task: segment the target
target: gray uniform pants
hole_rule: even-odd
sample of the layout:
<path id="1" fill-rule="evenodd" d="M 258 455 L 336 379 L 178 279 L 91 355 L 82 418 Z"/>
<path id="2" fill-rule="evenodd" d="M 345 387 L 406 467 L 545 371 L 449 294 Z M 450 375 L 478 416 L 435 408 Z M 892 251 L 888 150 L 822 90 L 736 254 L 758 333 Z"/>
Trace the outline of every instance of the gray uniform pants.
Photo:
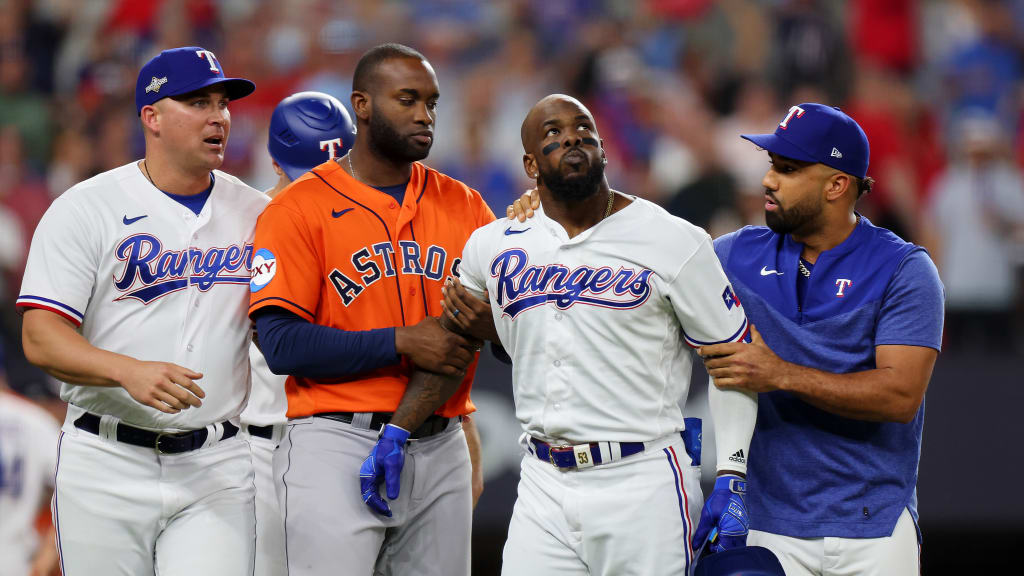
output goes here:
<path id="1" fill-rule="evenodd" d="M 359 467 L 375 444 L 378 433 L 326 418 L 312 417 L 290 420 L 283 442 L 274 455 L 274 471 L 278 495 L 285 520 L 286 555 L 289 576 L 461 576 L 470 574 L 471 499 L 471 466 L 464 434 L 457 420 L 441 433 L 408 443 L 399 499 L 388 502 L 394 516 L 390 518 L 376 514 L 360 498 Z"/>

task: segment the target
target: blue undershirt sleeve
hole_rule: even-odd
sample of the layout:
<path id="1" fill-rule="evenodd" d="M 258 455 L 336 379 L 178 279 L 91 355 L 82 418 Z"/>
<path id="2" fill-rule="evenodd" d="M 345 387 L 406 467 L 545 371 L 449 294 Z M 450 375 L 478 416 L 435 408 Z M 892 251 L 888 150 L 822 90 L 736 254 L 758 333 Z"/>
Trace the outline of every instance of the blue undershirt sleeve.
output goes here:
<path id="1" fill-rule="evenodd" d="M 259 311 L 255 318 L 259 346 L 272 372 L 281 375 L 285 374 L 309 378 L 337 378 L 349 376 L 396 364 L 401 360 L 394 346 L 394 327 L 362 331 L 347 331 L 311 323 L 279 307 L 268 307 Z"/>

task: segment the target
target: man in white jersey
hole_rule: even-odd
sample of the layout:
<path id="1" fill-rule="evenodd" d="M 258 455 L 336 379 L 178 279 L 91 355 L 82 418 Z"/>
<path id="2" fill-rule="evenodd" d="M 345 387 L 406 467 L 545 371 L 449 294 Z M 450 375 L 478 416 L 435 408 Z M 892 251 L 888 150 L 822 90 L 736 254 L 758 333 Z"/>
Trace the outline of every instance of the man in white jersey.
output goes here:
<path id="1" fill-rule="evenodd" d="M 283 435 L 286 418 L 287 403 L 284 389 L 287 375 L 273 375 L 258 345 L 258 334 L 248 351 L 252 372 L 252 385 L 247 404 L 241 415 L 243 433 L 249 439 L 255 473 L 257 530 L 255 564 L 255 576 L 279 576 L 287 573 L 285 552 L 284 523 L 276 492 L 273 471 L 273 454 Z M 355 128 L 347 111 L 339 100 L 322 92 L 300 92 L 283 99 L 274 109 L 269 126 L 268 149 L 278 181 L 266 194 L 272 199 L 297 178 L 314 167 L 347 153 L 354 139 Z"/>
<path id="2" fill-rule="evenodd" d="M 719 481 L 702 514 L 699 468 L 684 447 L 679 400 L 686 395 L 692 359 L 686 346 L 745 340 L 748 330 L 747 320 L 721 268 L 706 233 L 645 200 L 612 191 L 604 177 L 605 155 L 592 115 L 579 101 L 564 95 L 550 95 L 536 104 L 523 123 L 524 168 L 537 183 L 542 205 L 534 218 L 523 224 L 498 221 L 476 230 L 466 245 L 460 270 L 462 285 L 478 298 L 487 290 L 499 339 L 512 358 L 516 412 L 525 432 L 520 440 L 525 450 L 519 492 L 503 556 L 503 574 L 536 576 L 540 574 L 678 575 L 690 570 L 706 539 L 716 550 L 742 545 L 746 531 L 743 476 L 757 403 L 752 394 L 709 391 L 717 441 Z M 448 303 L 448 319 L 466 329 Z"/>
<path id="3" fill-rule="evenodd" d="M 60 426 L 49 413 L 31 402 L 18 396 L 7 388 L 4 373 L 3 360 L 0 356 L 0 576 L 48 576 L 56 566 L 56 553 L 52 530 L 41 540 L 35 528 L 36 518 L 44 511 L 53 487 L 53 474 L 56 458 L 56 444 Z"/>
<path id="4" fill-rule="evenodd" d="M 58 445 L 53 514 L 63 573 L 75 575 L 251 575 L 255 534 L 253 473 L 249 445 L 238 435 L 238 418 L 248 393 L 250 324 L 246 314 L 254 225 L 267 197 L 220 170 L 231 126 L 228 102 L 252 93 L 251 81 L 226 78 L 214 54 L 196 46 L 163 51 L 143 66 L 137 79 L 136 104 L 146 141 L 146 157 L 75 185 L 52 203 L 35 231 L 18 305 L 24 313 L 23 341 L 27 359 L 62 381 L 61 397 L 70 404 Z"/>

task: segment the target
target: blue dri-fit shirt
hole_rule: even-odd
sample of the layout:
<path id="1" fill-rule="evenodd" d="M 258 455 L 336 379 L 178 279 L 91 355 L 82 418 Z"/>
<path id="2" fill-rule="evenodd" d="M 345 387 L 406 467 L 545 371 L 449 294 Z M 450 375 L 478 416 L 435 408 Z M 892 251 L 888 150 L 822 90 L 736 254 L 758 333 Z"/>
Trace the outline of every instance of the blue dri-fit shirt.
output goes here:
<path id="1" fill-rule="evenodd" d="M 874 369 L 876 345 L 911 345 L 940 349 L 943 318 L 943 290 L 937 271 L 925 250 L 862 218 L 842 244 L 819 255 L 807 284 L 802 302 L 798 301 L 798 259 L 804 245 L 764 227 L 747 227 L 717 239 L 714 246 L 726 273 L 751 320 L 768 346 L 785 361 L 834 373 L 850 373 Z M 916 486 L 924 413 L 924 403 L 911 423 L 873 422 L 849 419 L 825 412 L 785 391 L 759 394 L 757 422 L 748 460 L 748 504 L 752 529 L 801 538 L 831 537 L 866 538 L 890 536 L 902 511 L 909 507 L 916 520 Z"/>

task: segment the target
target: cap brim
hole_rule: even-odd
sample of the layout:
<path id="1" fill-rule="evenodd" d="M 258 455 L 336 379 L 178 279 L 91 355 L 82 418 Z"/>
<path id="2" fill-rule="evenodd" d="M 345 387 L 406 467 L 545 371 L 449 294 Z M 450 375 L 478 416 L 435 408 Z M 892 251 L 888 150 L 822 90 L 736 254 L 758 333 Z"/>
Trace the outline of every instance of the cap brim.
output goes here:
<path id="1" fill-rule="evenodd" d="M 773 133 L 774 134 L 743 134 L 741 137 L 774 154 L 795 160 L 814 163 L 819 162 L 814 157 L 786 140 Z"/>
<path id="2" fill-rule="evenodd" d="M 179 90 L 171 94 L 165 95 L 168 97 L 176 97 L 188 94 L 213 85 L 223 85 L 226 91 L 227 97 L 231 100 L 237 100 L 252 94 L 255 89 L 255 84 L 249 80 L 238 78 L 226 78 L 212 77 L 195 84 L 183 87 Z"/>

